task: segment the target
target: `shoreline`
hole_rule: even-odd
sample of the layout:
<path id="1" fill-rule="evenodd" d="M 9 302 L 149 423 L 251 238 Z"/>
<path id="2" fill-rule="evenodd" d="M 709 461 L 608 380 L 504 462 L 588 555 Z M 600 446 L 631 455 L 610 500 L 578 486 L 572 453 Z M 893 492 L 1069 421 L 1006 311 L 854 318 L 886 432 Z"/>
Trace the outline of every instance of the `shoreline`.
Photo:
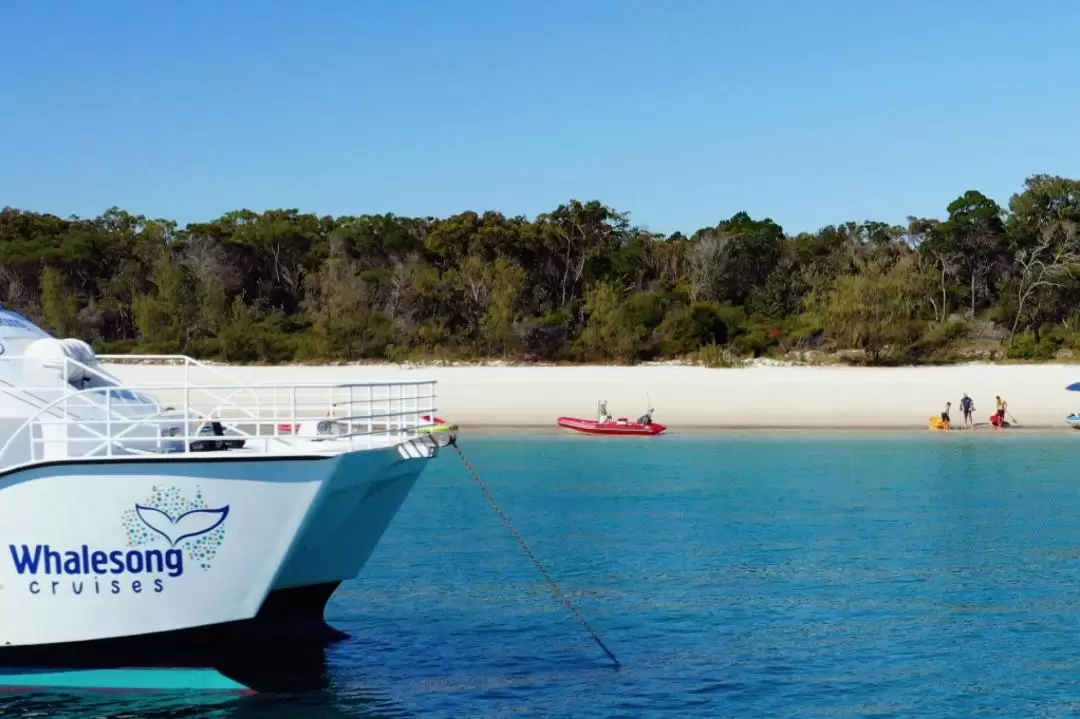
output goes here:
<path id="1" fill-rule="evenodd" d="M 951 400 L 953 425 L 962 425 L 959 403 L 964 392 L 974 398 L 976 432 L 992 431 L 988 424 L 998 393 L 1006 399 L 1016 423 L 1010 430 L 1070 430 L 1064 417 L 1080 408 L 1080 395 L 1064 388 L 1080 379 L 1080 367 L 1069 364 L 973 364 L 927 367 L 787 367 L 767 366 L 716 369 L 675 365 L 623 366 L 413 366 L 381 365 L 281 366 L 216 365 L 189 370 L 193 384 L 222 385 L 222 375 L 243 384 L 408 381 L 437 381 L 435 406 L 440 417 L 463 428 L 549 428 L 558 432 L 557 417 L 595 418 L 598 400 L 606 400 L 612 416 L 635 419 L 652 403 L 654 421 L 668 427 L 670 432 L 697 430 L 833 430 L 928 431 L 928 419 L 939 414 Z M 107 362 L 103 367 L 134 387 L 183 381 L 183 367 Z"/>
<path id="2" fill-rule="evenodd" d="M 962 434 L 975 436 L 1005 434 L 1051 435 L 1080 433 L 1079 431 L 1067 426 L 1027 425 L 1010 427 L 998 433 L 988 424 L 983 424 L 970 431 L 955 428 L 947 432 L 915 427 L 908 425 L 864 427 L 851 425 L 819 426 L 742 426 L 730 425 L 696 426 L 681 425 L 667 429 L 660 437 L 684 436 L 720 436 L 730 434 L 774 435 L 779 434 L 856 434 L 889 435 L 904 434 L 921 435 L 925 434 L 940 435 Z M 570 431 L 554 425 L 542 425 L 458 424 L 459 429 L 466 436 L 556 436 L 598 438 L 602 435 L 589 435 Z M 635 437 L 609 437 L 614 440 L 624 441 Z"/>

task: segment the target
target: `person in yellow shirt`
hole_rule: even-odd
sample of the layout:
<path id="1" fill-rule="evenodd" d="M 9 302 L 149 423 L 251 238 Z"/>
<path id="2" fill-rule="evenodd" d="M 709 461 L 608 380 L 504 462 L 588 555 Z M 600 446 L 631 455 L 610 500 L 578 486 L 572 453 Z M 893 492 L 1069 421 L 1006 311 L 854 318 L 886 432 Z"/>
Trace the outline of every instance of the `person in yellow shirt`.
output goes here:
<path id="1" fill-rule="evenodd" d="M 1003 428 L 1005 421 L 1005 417 L 1007 409 L 1007 403 L 999 394 L 996 398 L 996 414 L 998 421 L 996 428 L 999 429 Z"/>

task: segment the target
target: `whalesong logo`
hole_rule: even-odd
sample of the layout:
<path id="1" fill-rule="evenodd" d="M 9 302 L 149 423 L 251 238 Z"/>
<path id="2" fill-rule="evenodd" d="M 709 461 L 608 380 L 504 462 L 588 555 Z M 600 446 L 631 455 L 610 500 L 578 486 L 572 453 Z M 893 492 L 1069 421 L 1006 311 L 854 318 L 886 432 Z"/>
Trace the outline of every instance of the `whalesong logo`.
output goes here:
<path id="1" fill-rule="evenodd" d="M 120 520 L 127 536 L 127 548 L 79 546 L 60 548 L 46 544 L 30 545 L 8 545 L 17 574 L 28 579 L 27 590 L 32 595 L 89 595 L 164 592 L 170 582 L 180 579 L 190 567 L 197 566 L 204 571 L 210 569 L 225 536 L 224 524 L 230 510 L 228 505 L 218 508 L 208 508 L 199 489 L 191 499 L 176 487 L 162 489 L 155 487 L 149 497 L 124 512 Z"/>

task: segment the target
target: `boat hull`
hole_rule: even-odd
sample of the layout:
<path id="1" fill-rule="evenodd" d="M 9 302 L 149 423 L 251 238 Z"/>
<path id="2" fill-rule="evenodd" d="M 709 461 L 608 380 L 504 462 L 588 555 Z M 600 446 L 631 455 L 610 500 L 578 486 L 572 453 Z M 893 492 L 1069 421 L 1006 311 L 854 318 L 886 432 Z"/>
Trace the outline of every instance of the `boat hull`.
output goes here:
<path id="1" fill-rule="evenodd" d="M 0 691 L 12 691 L 33 687 L 42 688 L 128 691 L 182 689 L 244 693 L 290 689 L 310 689 L 319 683 L 325 663 L 325 647 L 347 636 L 329 626 L 323 618 L 325 605 L 339 584 L 335 582 L 326 585 L 272 591 L 254 619 L 150 634 L 47 645 L 0 647 Z"/>
<path id="2" fill-rule="evenodd" d="M 20 618 L 0 624 L 0 646 L 4 650 L 163 634 L 200 627 L 227 626 L 262 618 L 257 626 L 281 625 L 293 639 L 307 632 L 327 638 L 320 612 L 331 594 L 320 592 L 358 574 L 428 462 L 396 447 L 332 455 L 262 456 L 215 456 L 44 463 L 0 473 L 0 526 L 6 527 L 0 550 L 0 616 Z M 286 601 L 304 592 L 280 593 L 314 587 L 317 600 Z"/>
<path id="3" fill-rule="evenodd" d="M 592 420 L 567 417 L 561 417 L 556 421 L 559 426 L 574 432 L 593 435 L 618 436 L 654 436 L 662 434 L 666 430 L 666 426 L 654 423 L 647 425 L 636 423 L 602 423 Z"/>

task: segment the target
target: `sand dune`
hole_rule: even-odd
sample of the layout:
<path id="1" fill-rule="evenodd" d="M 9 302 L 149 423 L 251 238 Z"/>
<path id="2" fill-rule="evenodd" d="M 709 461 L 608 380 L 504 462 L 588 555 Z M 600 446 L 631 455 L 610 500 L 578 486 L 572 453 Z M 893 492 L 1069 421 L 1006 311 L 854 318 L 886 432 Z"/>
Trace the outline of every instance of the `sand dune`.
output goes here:
<path id="1" fill-rule="evenodd" d="M 629 367 L 411 366 L 395 365 L 244 367 L 218 365 L 219 371 L 242 382 L 332 382 L 421 379 L 438 380 L 438 412 L 450 421 L 469 426 L 552 426 L 559 415 L 593 417 L 598 399 L 607 399 L 612 414 L 634 418 L 645 410 L 647 393 L 656 410 L 654 420 L 675 427 L 878 428 L 926 428 L 928 416 L 939 413 L 946 401 L 952 400 L 956 424 L 963 391 L 975 400 L 977 422 L 985 423 L 994 409 L 994 396 L 1001 393 L 1022 427 L 1064 427 L 1064 415 L 1080 408 L 1080 393 L 1066 392 L 1064 386 L 1080 380 L 1080 365 L 970 365 L 925 368 L 763 367 L 724 369 L 660 365 Z M 113 364 L 106 367 L 130 384 L 151 384 L 169 380 L 169 369 L 157 366 Z"/>

